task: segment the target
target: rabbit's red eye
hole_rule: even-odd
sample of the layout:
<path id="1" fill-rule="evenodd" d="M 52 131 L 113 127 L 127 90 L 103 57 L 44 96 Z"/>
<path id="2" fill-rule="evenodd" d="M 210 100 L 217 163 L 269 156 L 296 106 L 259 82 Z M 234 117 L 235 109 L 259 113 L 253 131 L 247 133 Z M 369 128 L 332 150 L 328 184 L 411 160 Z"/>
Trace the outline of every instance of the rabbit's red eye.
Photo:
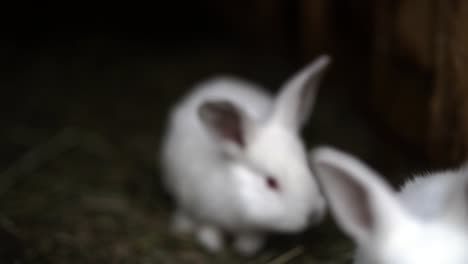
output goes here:
<path id="1" fill-rule="evenodd" d="M 269 188 L 273 190 L 278 191 L 279 189 L 279 185 L 276 179 L 270 176 L 267 176 L 266 179 L 266 183 Z"/>

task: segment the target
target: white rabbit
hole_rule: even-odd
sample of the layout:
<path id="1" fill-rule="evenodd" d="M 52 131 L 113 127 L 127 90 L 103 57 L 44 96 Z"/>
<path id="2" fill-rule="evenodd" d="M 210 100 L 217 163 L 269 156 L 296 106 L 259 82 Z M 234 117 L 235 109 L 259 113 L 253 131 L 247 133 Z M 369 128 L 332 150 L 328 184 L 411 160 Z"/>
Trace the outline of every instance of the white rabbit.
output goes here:
<path id="1" fill-rule="evenodd" d="M 300 137 L 300 129 L 307 119 L 312 107 L 320 81 L 331 59 L 328 55 L 322 55 L 290 78 L 281 88 L 278 96 L 274 98 L 263 89 L 243 79 L 226 76 L 215 77 L 200 83 L 172 109 L 161 152 L 164 185 L 177 204 L 173 220 L 173 230 L 180 232 L 194 232 L 198 241 L 210 252 L 217 252 L 223 248 L 225 233 L 233 235 L 235 248 L 240 254 L 253 255 L 263 246 L 265 235 L 269 232 L 298 232 L 305 229 L 309 224 L 318 223 L 324 213 L 325 205 L 309 166 L 307 152 Z"/>
<path id="2" fill-rule="evenodd" d="M 359 264 L 468 264 L 468 220 L 467 215 L 468 203 L 468 167 L 465 165 L 453 170 L 440 171 L 416 176 L 404 184 L 400 192 L 396 192 L 376 171 L 348 153 L 326 146 L 321 146 L 311 151 L 312 167 L 321 188 L 327 200 L 327 204 L 336 222 L 347 235 L 352 238 L 358 247 L 354 263 Z"/>

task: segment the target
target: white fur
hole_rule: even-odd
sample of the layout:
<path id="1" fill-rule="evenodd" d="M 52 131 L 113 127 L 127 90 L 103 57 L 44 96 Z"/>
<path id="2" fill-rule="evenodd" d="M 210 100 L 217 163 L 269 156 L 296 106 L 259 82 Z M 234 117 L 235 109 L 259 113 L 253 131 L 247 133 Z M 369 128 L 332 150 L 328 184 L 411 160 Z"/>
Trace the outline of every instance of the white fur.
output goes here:
<path id="1" fill-rule="evenodd" d="M 387 182 L 374 170 L 351 155 L 330 147 L 318 147 L 311 152 L 312 165 L 316 176 L 329 203 L 330 210 L 339 226 L 354 240 L 358 247 L 355 264 L 464 264 L 468 263 L 468 226 L 466 210 L 468 206 L 468 172 L 465 165 L 460 169 L 443 171 L 421 175 L 407 181 L 399 192 L 395 192 Z"/>
<path id="2" fill-rule="evenodd" d="M 310 224 L 311 216 L 321 220 L 325 207 L 324 201 L 308 166 L 307 154 L 299 135 L 299 130 L 304 123 L 311 108 L 320 79 L 330 60 L 328 56 L 324 55 L 290 78 L 280 89 L 279 95 L 275 98 L 257 85 L 241 79 L 230 76 L 220 76 L 201 82 L 174 107 L 168 119 L 168 126 L 163 143 L 161 159 L 164 171 L 163 178 L 165 186 L 176 202 L 176 208 L 174 216 L 175 231 L 195 231 L 200 242 L 206 249 L 214 252 L 219 251 L 224 243 L 222 237 L 226 231 L 234 235 L 234 248 L 242 254 L 251 255 L 262 247 L 265 233 L 270 232 L 300 232 Z M 201 105 L 210 102 L 228 101 L 233 104 L 242 118 L 245 147 L 219 136 L 219 131 L 203 122 L 200 113 Z M 266 179 L 267 174 L 275 177 L 280 187 L 279 192 L 267 187 Z M 304 95 L 309 90 L 309 98 Z"/>

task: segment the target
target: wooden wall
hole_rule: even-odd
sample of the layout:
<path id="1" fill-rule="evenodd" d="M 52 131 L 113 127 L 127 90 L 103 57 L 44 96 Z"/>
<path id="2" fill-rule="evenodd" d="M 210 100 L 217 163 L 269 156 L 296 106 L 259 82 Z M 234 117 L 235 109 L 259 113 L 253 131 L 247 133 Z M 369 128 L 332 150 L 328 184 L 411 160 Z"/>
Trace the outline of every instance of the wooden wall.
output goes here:
<path id="1" fill-rule="evenodd" d="M 468 3 L 463 1 L 425 0 L 411 0 L 399 1 L 385 0 L 379 2 L 375 9 L 376 28 L 374 34 L 374 66 L 372 92 L 372 101 L 375 110 L 379 112 L 383 120 L 410 144 L 420 148 L 435 165 L 445 166 L 458 164 L 466 159 L 468 144 L 468 69 L 467 65 L 468 33 Z"/>
<path id="2" fill-rule="evenodd" d="M 434 39 L 433 22 L 431 0 L 417 0 L 399 1 L 384 0 L 377 1 L 373 10 L 374 14 L 373 18 L 374 22 L 372 52 L 372 69 L 370 73 L 372 79 L 372 83 L 369 96 L 372 109 L 386 126 L 393 132 L 402 139 L 404 143 L 420 149 L 425 152 L 426 150 L 430 120 L 429 105 L 433 91 L 434 55 Z"/>
<path id="3" fill-rule="evenodd" d="M 431 155 L 436 159 L 448 160 L 447 162 L 455 163 L 463 161 L 467 157 L 468 139 L 468 3 L 465 1 L 446 1 L 438 0 L 436 8 L 438 17 L 435 36 L 436 50 L 434 90 L 431 100 L 431 122 L 429 143 Z"/>
<path id="4" fill-rule="evenodd" d="M 333 53 L 338 57 L 353 53 L 360 48 L 369 49 L 370 66 L 367 72 L 371 86 L 366 90 L 368 111 L 373 113 L 375 123 L 382 124 L 389 133 L 397 138 L 410 149 L 415 149 L 431 160 L 435 166 L 457 164 L 466 158 L 468 151 L 468 2 L 456 0 L 396 0 L 363 1 L 341 0 L 286 0 L 225 1 L 221 4 L 213 0 L 213 4 L 217 7 L 235 31 L 250 37 L 253 45 L 270 43 L 284 49 L 299 50 L 297 55 L 306 61 L 325 51 Z"/>

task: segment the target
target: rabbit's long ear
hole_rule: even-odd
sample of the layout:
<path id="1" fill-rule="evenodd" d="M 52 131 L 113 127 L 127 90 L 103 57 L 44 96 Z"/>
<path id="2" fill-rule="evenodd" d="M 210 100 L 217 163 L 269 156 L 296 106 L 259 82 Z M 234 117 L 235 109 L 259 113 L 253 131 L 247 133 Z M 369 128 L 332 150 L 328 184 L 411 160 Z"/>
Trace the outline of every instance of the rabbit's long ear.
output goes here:
<path id="1" fill-rule="evenodd" d="M 327 55 L 322 55 L 297 72 L 283 84 L 277 97 L 275 103 L 271 119 L 273 122 L 277 122 L 286 127 L 296 130 L 302 126 L 308 118 L 312 110 L 319 85 L 323 75 L 330 64 L 331 58 Z"/>
<path id="2" fill-rule="evenodd" d="M 203 124 L 219 139 L 224 142 L 233 144 L 239 148 L 243 148 L 246 143 L 247 134 L 254 124 L 247 115 L 234 104 L 228 101 L 222 100 L 217 101 L 207 101 L 201 104 L 198 110 L 198 114 Z"/>
<path id="3" fill-rule="evenodd" d="M 409 218 L 400 205 L 393 190 L 380 177 L 375 171 L 350 155 L 329 147 L 319 147 L 311 152 L 311 160 L 313 169 L 324 194 L 328 201 L 330 209 L 338 225 L 341 226 L 342 230 L 359 243 L 367 243 L 392 231 L 392 228 L 400 227 L 406 224 Z"/>

